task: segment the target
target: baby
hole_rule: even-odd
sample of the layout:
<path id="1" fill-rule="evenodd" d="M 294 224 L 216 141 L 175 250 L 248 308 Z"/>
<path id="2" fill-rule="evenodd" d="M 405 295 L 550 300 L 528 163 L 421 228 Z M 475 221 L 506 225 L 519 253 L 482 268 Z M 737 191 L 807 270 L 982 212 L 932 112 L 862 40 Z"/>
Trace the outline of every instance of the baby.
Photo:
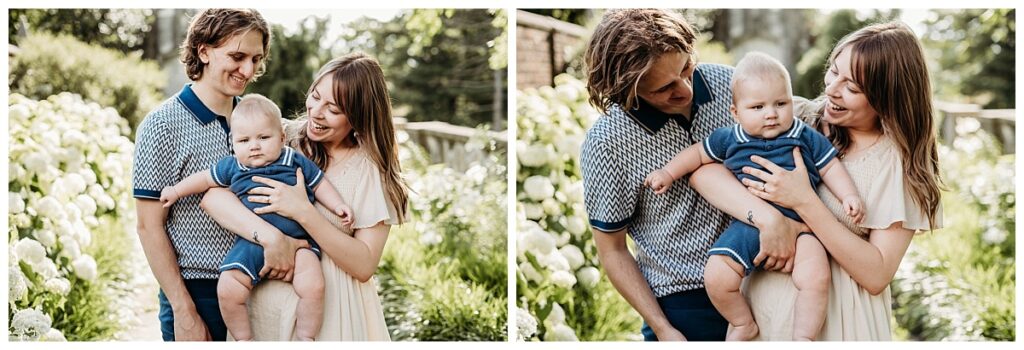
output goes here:
<path id="1" fill-rule="evenodd" d="M 863 204 L 847 171 L 835 157 L 837 151 L 826 137 L 793 116 L 792 92 L 788 73 L 785 67 L 775 59 L 762 53 L 749 53 L 737 65 L 732 79 L 733 103 L 730 110 L 739 124 L 715 130 L 702 144 L 695 144 L 683 150 L 664 167 L 649 174 L 644 183 L 658 194 L 666 192 L 674 181 L 692 172 L 704 163 L 721 162 L 739 178 L 757 179 L 741 171 L 744 166 L 765 170 L 750 160 L 752 155 L 758 155 L 788 170 L 794 169 L 793 148 L 799 147 L 813 188 L 821 181 L 843 202 L 846 212 L 856 222 L 863 220 Z M 758 229 L 739 220 L 734 220 L 710 249 L 704 276 L 708 294 L 714 305 L 734 328 L 727 336 L 727 340 L 750 340 L 760 332 L 748 305 L 739 290 L 743 278 L 755 269 L 752 259 L 760 252 Z M 792 278 L 798 291 L 793 328 L 793 340 L 814 340 L 824 322 L 830 279 L 829 263 L 824 248 L 812 233 L 806 232 L 798 236 Z M 796 212 L 774 204 L 785 216 L 802 222 Z"/>
<path id="2" fill-rule="evenodd" d="M 234 155 L 225 157 L 218 161 L 212 169 L 192 174 L 177 184 L 163 188 L 160 199 L 168 208 L 182 197 L 204 192 L 213 187 L 229 187 L 249 209 L 264 207 L 266 203 L 254 203 L 249 200 L 248 190 L 265 185 L 252 181 L 254 175 L 272 179 L 294 186 L 296 182 L 296 169 L 301 168 L 306 182 L 306 192 L 311 202 L 315 199 L 338 215 L 345 226 L 351 224 L 351 211 L 334 187 L 322 177 L 323 173 L 312 161 L 293 149 L 285 146 L 280 110 L 272 101 L 258 94 L 250 94 L 242 98 L 233 111 L 230 119 L 231 139 Z M 225 323 L 233 338 L 240 341 L 253 339 L 246 307 L 246 302 L 252 289 L 259 281 L 258 273 L 264 267 L 264 252 L 254 231 L 253 238 L 255 244 L 238 236 L 220 268 L 221 273 L 218 283 L 218 298 Z M 320 256 L 319 247 L 297 222 L 273 213 L 259 215 L 288 236 L 308 240 L 312 248 L 296 251 L 293 286 L 298 296 L 296 335 L 300 340 L 314 340 L 321 326 L 324 282 L 319 260 Z"/>

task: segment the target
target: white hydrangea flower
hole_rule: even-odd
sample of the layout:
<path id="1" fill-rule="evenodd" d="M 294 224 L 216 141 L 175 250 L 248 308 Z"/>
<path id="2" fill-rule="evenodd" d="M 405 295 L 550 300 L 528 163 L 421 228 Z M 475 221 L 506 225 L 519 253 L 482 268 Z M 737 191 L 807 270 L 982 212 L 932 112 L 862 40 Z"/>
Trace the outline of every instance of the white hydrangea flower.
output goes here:
<path id="1" fill-rule="evenodd" d="M 9 192 L 9 213 L 20 213 L 25 211 L 25 204 L 23 199 L 19 193 L 13 192 Z"/>
<path id="2" fill-rule="evenodd" d="M 571 272 L 559 270 L 552 273 L 550 279 L 552 283 L 557 286 L 562 288 L 569 289 L 573 287 L 577 282 L 576 277 Z"/>
<path id="3" fill-rule="evenodd" d="M 576 270 L 584 264 L 585 258 L 583 253 L 581 249 L 574 245 L 567 245 L 562 246 L 558 251 L 565 257 L 569 264 L 571 270 Z"/>
<path id="4" fill-rule="evenodd" d="M 566 316 L 564 310 L 558 302 L 552 302 L 552 308 L 549 313 L 547 317 L 544 321 L 546 326 L 551 326 L 559 324 L 564 324 Z"/>
<path id="5" fill-rule="evenodd" d="M 600 274 L 599 270 L 595 267 L 591 266 L 586 266 L 577 271 L 576 276 L 578 281 L 583 287 L 588 288 L 592 288 L 597 285 L 600 280 Z"/>
<path id="6" fill-rule="evenodd" d="M 97 208 L 96 201 L 90 196 L 85 194 L 81 194 L 76 197 L 74 202 L 76 206 L 80 209 L 82 214 L 86 217 L 92 217 L 95 213 Z"/>
<path id="7" fill-rule="evenodd" d="M 50 218 L 56 221 L 65 219 L 67 217 L 63 207 L 57 199 L 51 196 L 44 196 L 35 203 L 35 211 L 41 216 Z"/>
<path id="8" fill-rule="evenodd" d="M 568 326 L 564 324 L 559 324 L 547 330 L 544 341 L 580 341 L 576 335 L 574 330 Z"/>
<path id="9" fill-rule="evenodd" d="M 56 264 L 51 259 L 45 259 L 41 264 L 33 267 L 33 271 L 37 273 L 45 279 L 55 278 L 61 275 Z"/>
<path id="10" fill-rule="evenodd" d="M 87 185 L 85 178 L 81 175 L 77 173 L 68 173 L 64 178 L 65 185 L 69 196 L 76 196 L 86 191 Z"/>
<path id="11" fill-rule="evenodd" d="M 569 216 L 566 221 L 566 229 L 572 234 L 576 237 L 579 238 L 582 234 L 586 232 L 587 228 L 587 223 L 582 217 L 578 216 Z"/>
<path id="12" fill-rule="evenodd" d="M 538 220 L 544 217 L 545 213 L 544 212 L 544 208 L 541 204 L 528 203 L 524 203 L 523 205 L 525 217 L 531 220 Z"/>
<path id="13" fill-rule="evenodd" d="M 72 266 L 76 275 L 81 278 L 85 280 L 90 281 L 96 278 L 97 274 L 97 269 L 95 260 L 91 256 L 83 254 L 72 262 Z"/>
<path id="14" fill-rule="evenodd" d="M 523 273 L 524 277 L 529 281 L 541 283 L 544 282 L 544 277 L 533 267 L 534 266 L 527 261 L 523 262 L 519 265 L 519 271 Z"/>
<path id="15" fill-rule="evenodd" d="M 517 308 L 516 316 L 517 330 L 517 336 L 516 341 L 525 341 L 533 337 L 533 336 L 537 331 L 538 322 L 529 311 L 522 308 Z"/>
<path id="16" fill-rule="evenodd" d="M 40 338 L 40 340 L 47 341 L 67 342 L 67 340 L 61 331 L 55 328 L 51 328 L 48 332 Z"/>
<path id="17" fill-rule="evenodd" d="M 529 221 L 525 225 L 526 227 L 521 228 L 521 234 L 525 237 L 523 239 L 526 250 L 536 255 L 534 256 L 548 254 L 556 249 L 556 243 L 554 238 L 548 233 L 541 228 L 534 222 Z"/>
<path id="18" fill-rule="evenodd" d="M 545 198 L 542 202 L 542 206 L 546 214 L 550 216 L 558 216 L 562 214 L 561 205 L 558 201 L 553 198 Z"/>
<path id="19" fill-rule="evenodd" d="M 45 153 L 41 152 L 32 152 L 25 156 L 21 161 L 24 165 L 26 169 L 29 173 L 33 173 L 37 174 L 46 172 L 46 171 L 53 160 Z"/>
<path id="20" fill-rule="evenodd" d="M 52 230 L 46 229 L 41 229 L 34 232 L 35 239 L 42 245 L 47 248 L 53 248 L 57 240 L 56 234 Z"/>
<path id="21" fill-rule="evenodd" d="M 15 251 L 17 252 L 17 256 L 31 266 L 36 267 L 41 265 L 48 260 L 46 256 L 45 249 L 39 242 L 29 238 L 24 238 L 15 243 Z"/>
<path id="22" fill-rule="evenodd" d="M 520 141 L 518 145 L 517 154 L 521 165 L 529 167 L 538 167 L 542 166 L 548 162 L 551 151 L 546 146 L 537 144 L 533 145 L 528 145 L 524 142 Z"/>
<path id="23" fill-rule="evenodd" d="M 46 290 L 59 295 L 67 295 L 71 288 L 70 283 L 67 279 L 58 277 L 47 280 L 44 284 Z"/>
<path id="24" fill-rule="evenodd" d="M 68 258 L 73 261 L 81 256 L 81 250 L 78 241 L 71 236 L 62 236 L 58 239 L 61 244 L 62 248 L 59 254 Z"/>
<path id="25" fill-rule="evenodd" d="M 9 302 L 18 301 L 27 295 L 28 291 L 27 281 L 20 267 L 16 265 L 9 265 Z"/>
<path id="26" fill-rule="evenodd" d="M 11 322 L 10 326 L 14 334 L 27 337 L 27 340 L 35 340 L 43 335 L 48 333 L 51 328 L 52 321 L 50 317 L 37 309 L 24 309 L 16 312 Z"/>
<path id="27" fill-rule="evenodd" d="M 539 202 L 554 195 L 555 190 L 552 183 L 548 177 L 536 175 L 527 178 L 524 182 L 523 187 L 528 197 L 533 200 Z"/>

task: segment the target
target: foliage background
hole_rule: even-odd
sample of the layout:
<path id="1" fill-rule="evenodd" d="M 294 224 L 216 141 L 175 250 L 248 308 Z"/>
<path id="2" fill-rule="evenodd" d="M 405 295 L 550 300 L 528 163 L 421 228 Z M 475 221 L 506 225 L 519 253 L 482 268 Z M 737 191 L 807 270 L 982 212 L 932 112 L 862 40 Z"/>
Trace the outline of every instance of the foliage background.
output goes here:
<path id="1" fill-rule="evenodd" d="M 168 71 L 181 70 L 157 66 L 164 59 L 154 49 L 164 43 L 155 32 L 155 10 L 141 9 L 10 9 L 9 42 L 15 46 L 9 78 L 11 126 L 9 266 L 10 273 L 8 315 L 11 340 L 156 340 L 138 335 L 156 327 L 155 297 L 141 295 L 157 289 L 134 233 L 134 202 L 129 196 L 133 130 L 149 110 L 163 100 Z M 416 19 L 422 26 L 405 28 L 400 46 L 359 46 L 327 35 L 331 20 L 309 16 L 294 31 L 272 22 L 272 53 L 266 74 L 250 86 L 249 92 L 259 92 L 278 102 L 286 115 L 301 112 L 307 89 L 317 69 L 333 57 L 362 48 L 381 60 L 397 111 L 420 120 L 448 120 L 483 129 L 460 148 L 489 155 L 463 172 L 435 163 L 403 132 L 398 132 L 404 175 L 410 185 L 411 222 L 393 229 L 376 277 L 390 331 L 394 340 L 505 340 L 507 325 L 507 189 L 504 146 L 484 137 L 483 128 L 505 128 L 503 123 L 493 123 L 492 107 L 504 102 L 504 84 L 496 91 L 494 79 L 506 79 L 505 12 L 474 10 L 425 10 L 399 12 L 399 17 L 376 26 L 358 26 L 376 21 L 367 19 L 339 25 L 383 43 L 393 37 L 374 34 L 385 29 L 383 24 Z M 72 193 L 68 199 L 40 201 L 62 188 L 52 183 L 85 176 L 87 193 Z M 73 215 L 85 223 L 66 229 L 49 217 L 69 218 Z M 82 209 L 75 196 L 91 196 L 95 212 Z M 444 96 L 444 109 L 430 104 L 429 95 Z M 403 80 L 409 78 L 445 83 L 414 85 Z M 86 158 L 86 162 L 69 167 L 66 159 Z M 405 52 L 412 43 L 420 47 L 418 55 Z"/>
<path id="2" fill-rule="evenodd" d="M 575 191 L 581 180 L 576 157 L 585 131 L 598 116 L 587 102 L 580 57 L 555 79 L 555 86 L 518 91 L 517 192 L 517 295 L 519 340 L 638 340 L 641 319 L 608 282 L 600 268 L 580 197 Z M 940 153 L 941 174 L 948 188 L 942 193 L 946 228 L 916 236 L 893 282 L 895 338 L 911 340 L 1015 340 L 1015 211 L 1014 154 L 1000 154 L 1001 146 L 975 119 L 959 118 L 954 140 L 941 140 Z M 926 51 L 936 100 L 980 104 L 988 108 L 1013 108 L 1014 85 L 1015 9 L 981 9 L 973 10 L 930 10 L 919 33 Z M 798 62 L 793 81 L 795 94 L 813 97 L 821 92 L 825 61 L 832 47 L 842 36 L 868 24 L 900 18 L 899 10 L 837 10 L 825 14 L 809 9 L 805 18 L 813 24 L 808 34 L 814 43 Z M 735 57 L 713 34 L 727 29 L 716 28 L 716 20 L 729 10 L 689 10 L 681 12 L 702 33 L 698 46 L 701 61 L 733 65 Z M 602 12 L 582 9 L 527 10 L 593 28 Z M 590 279 L 597 272 L 601 278 Z"/>

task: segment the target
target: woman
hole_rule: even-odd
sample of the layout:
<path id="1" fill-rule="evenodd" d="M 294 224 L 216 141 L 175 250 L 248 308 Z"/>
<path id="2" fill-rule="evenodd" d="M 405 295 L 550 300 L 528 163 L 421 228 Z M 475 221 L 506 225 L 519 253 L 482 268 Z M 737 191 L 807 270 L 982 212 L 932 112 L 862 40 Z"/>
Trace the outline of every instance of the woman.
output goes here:
<path id="1" fill-rule="evenodd" d="M 322 266 L 325 277 L 323 324 L 317 340 L 333 341 L 348 340 L 364 341 L 390 340 L 376 288 L 371 278 L 377 269 L 391 226 L 405 221 L 407 190 L 402 180 L 389 98 L 382 70 L 376 61 L 366 55 L 355 53 L 333 60 L 321 68 L 307 95 L 305 117 L 286 125 L 290 146 L 299 150 L 316 163 L 354 211 L 352 228 L 342 227 L 330 210 L 307 200 L 300 173 L 295 187 L 267 179 L 260 181 L 268 185 L 251 191 L 250 201 L 269 203 L 256 211 L 260 214 L 274 212 L 299 222 L 320 246 L 323 253 Z M 204 208 L 222 226 L 244 237 L 254 236 L 267 248 L 266 278 L 288 281 L 295 250 L 303 244 L 284 236 L 246 209 L 230 192 L 210 190 L 204 199 Z M 295 310 L 298 299 L 290 284 L 273 279 L 255 288 L 250 299 L 250 318 L 256 340 L 294 340 Z"/>
<path id="2" fill-rule="evenodd" d="M 914 34 L 905 24 L 896 22 L 869 26 L 848 35 L 837 44 L 828 61 L 824 96 L 819 100 L 821 117 L 810 121 L 830 138 L 840 151 L 841 161 L 849 171 L 866 205 L 867 214 L 862 224 L 854 225 L 832 194 L 821 186 L 816 191 L 808 185 L 806 169 L 801 163 L 791 172 L 762 159 L 754 160 L 770 171 L 744 170 L 763 181 L 743 180 L 749 191 L 762 199 L 795 209 L 831 254 L 831 284 L 827 318 L 817 340 L 891 340 L 891 295 L 888 287 L 915 233 L 941 228 L 940 182 L 928 74 L 921 45 Z M 785 340 L 790 338 L 796 291 L 789 275 L 766 272 L 753 275 L 747 282 L 746 292 L 761 330 L 760 339 Z"/>

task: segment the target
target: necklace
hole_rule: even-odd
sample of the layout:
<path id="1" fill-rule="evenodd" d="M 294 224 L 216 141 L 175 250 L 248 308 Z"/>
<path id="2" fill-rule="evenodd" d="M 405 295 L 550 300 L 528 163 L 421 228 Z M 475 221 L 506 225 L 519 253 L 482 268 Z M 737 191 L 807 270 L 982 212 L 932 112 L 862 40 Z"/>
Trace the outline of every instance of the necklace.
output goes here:
<path id="1" fill-rule="evenodd" d="M 336 157 L 332 157 L 332 159 L 328 166 L 330 168 L 335 168 L 335 165 L 341 164 L 351 158 L 355 153 L 358 148 L 357 145 L 353 147 L 348 147 L 343 150 L 345 151 L 338 152 L 340 156 Z"/>

